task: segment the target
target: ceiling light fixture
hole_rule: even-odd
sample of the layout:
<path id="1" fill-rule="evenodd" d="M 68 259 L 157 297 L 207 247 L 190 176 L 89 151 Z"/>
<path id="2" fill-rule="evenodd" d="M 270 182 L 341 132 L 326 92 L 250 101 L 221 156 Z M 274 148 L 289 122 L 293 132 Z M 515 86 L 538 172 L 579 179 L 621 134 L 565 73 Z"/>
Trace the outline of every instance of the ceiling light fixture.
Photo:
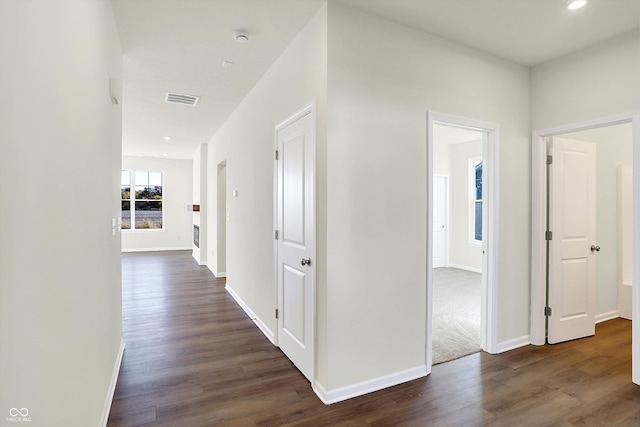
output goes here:
<path id="1" fill-rule="evenodd" d="M 571 0 L 566 3 L 567 10 L 576 10 L 581 8 L 585 6 L 588 2 L 588 0 Z"/>
<path id="2" fill-rule="evenodd" d="M 247 42 L 250 40 L 250 33 L 244 30 L 237 30 L 235 31 L 234 32 L 234 39 L 237 41 L 242 43 Z"/>
<path id="3" fill-rule="evenodd" d="M 165 135 L 164 140 L 168 141 L 171 140 L 171 137 L 169 136 L 166 136 Z"/>

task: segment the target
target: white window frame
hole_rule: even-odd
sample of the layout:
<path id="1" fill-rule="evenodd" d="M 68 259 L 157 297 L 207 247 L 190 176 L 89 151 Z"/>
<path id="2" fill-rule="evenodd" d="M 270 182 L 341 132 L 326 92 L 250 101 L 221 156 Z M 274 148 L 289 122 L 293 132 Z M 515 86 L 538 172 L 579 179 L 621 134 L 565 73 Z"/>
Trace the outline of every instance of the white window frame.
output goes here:
<path id="1" fill-rule="evenodd" d="M 125 169 L 120 170 L 129 173 L 130 198 L 128 199 L 130 206 L 130 228 L 126 229 L 122 227 L 122 231 L 126 233 L 133 233 L 144 232 L 146 233 L 161 232 L 165 231 L 165 207 L 164 203 L 165 199 L 165 190 L 164 181 L 165 175 L 164 171 L 153 170 Z M 161 198 L 162 206 L 162 228 L 135 228 L 135 204 L 136 200 L 144 201 L 148 199 L 135 199 L 135 188 L 136 184 L 135 179 L 136 172 L 157 173 L 161 173 L 162 199 Z M 121 198 L 121 203 L 125 200 Z M 121 208 L 121 216 L 122 214 L 122 206 Z M 121 187 L 122 189 L 122 182 Z"/>
<path id="2" fill-rule="evenodd" d="M 483 162 L 483 157 L 473 157 L 468 160 L 469 167 L 468 168 L 469 173 L 468 177 L 469 187 L 469 235 L 469 240 L 468 242 L 470 246 L 478 247 L 482 247 L 482 240 L 475 240 L 475 224 L 476 222 L 475 203 L 478 202 L 484 203 L 483 199 L 476 199 L 475 178 L 475 166 L 479 163 Z M 483 176 L 484 174 L 484 164 L 483 166 Z M 484 187 L 483 192 L 484 194 Z"/>

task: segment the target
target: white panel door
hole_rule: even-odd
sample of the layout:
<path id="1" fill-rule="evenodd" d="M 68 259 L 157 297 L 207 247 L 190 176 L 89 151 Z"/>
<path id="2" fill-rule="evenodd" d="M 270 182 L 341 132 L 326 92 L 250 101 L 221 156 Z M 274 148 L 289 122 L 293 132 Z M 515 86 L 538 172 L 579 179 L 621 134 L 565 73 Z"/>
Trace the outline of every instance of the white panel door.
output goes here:
<path id="1" fill-rule="evenodd" d="M 433 178 L 433 268 L 445 267 L 447 263 L 447 199 L 447 177 L 442 175 L 434 175 Z"/>
<path id="2" fill-rule="evenodd" d="M 550 230 L 553 232 L 549 247 L 549 306 L 552 312 L 548 319 L 548 342 L 552 344 L 595 334 L 596 260 L 596 159 L 595 144 L 559 138 L 554 138 L 551 142 L 552 162 L 550 176 Z"/>
<path id="3" fill-rule="evenodd" d="M 277 279 L 278 295 L 277 344 L 287 356 L 311 382 L 313 375 L 315 294 L 314 289 L 315 266 L 314 198 L 315 138 L 313 131 L 313 123 L 312 112 L 277 129 L 278 158 L 277 163 L 277 228 L 279 236 L 277 242 Z"/>

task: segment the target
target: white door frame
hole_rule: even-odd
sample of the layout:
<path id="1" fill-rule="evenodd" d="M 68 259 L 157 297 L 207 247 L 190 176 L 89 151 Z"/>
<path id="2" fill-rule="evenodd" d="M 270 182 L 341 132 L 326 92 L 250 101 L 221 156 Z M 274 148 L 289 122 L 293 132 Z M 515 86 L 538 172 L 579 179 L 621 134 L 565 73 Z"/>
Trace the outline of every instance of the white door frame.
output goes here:
<path id="1" fill-rule="evenodd" d="M 427 265 L 426 338 L 426 359 L 427 373 L 431 373 L 432 361 L 432 317 L 433 309 L 432 305 L 433 285 L 432 266 L 433 238 L 432 234 L 433 224 L 433 208 L 432 204 L 433 192 L 433 153 L 434 141 L 433 128 L 434 124 L 441 124 L 480 131 L 487 135 L 483 140 L 483 162 L 485 162 L 485 183 L 487 190 L 487 197 L 483 201 L 483 274 L 482 310 L 481 331 L 481 348 L 490 353 L 498 353 L 497 339 L 498 251 L 499 223 L 498 219 L 499 205 L 498 183 L 499 147 L 499 124 L 497 124 L 429 111 L 427 115 L 427 229 Z"/>
<path id="2" fill-rule="evenodd" d="M 640 314 L 637 310 L 640 305 L 640 227 L 638 220 L 640 216 L 640 112 L 631 112 L 535 131 L 532 136 L 532 179 L 531 276 L 531 319 L 530 340 L 533 345 L 544 345 L 546 340 L 544 308 L 546 299 L 546 247 L 544 236 L 546 230 L 547 192 L 546 160 L 547 152 L 545 140 L 549 137 L 580 131 L 626 123 L 632 123 L 633 157 L 633 219 L 633 272 L 632 305 L 633 316 L 637 318 Z M 632 379 L 634 383 L 640 384 L 640 324 L 633 322 L 632 342 L 633 362 L 632 371 Z"/>
<path id="3" fill-rule="evenodd" d="M 317 310 L 316 291 L 316 268 L 317 264 L 316 260 L 317 230 L 315 218 L 315 212 L 317 211 L 316 200 L 316 178 L 317 162 L 316 155 L 314 154 L 313 169 L 313 204 L 314 220 L 312 224 L 314 245 L 310 251 L 310 256 L 313 261 L 311 265 L 312 285 L 312 292 L 313 300 L 311 318 L 311 330 L 313 335 L 310 340 L 312 359 L 312 365 L 310 383 L 315 390 L 315 374 L 316 358 L 315 349 L 317 332 L 316 331 L 316 314 Z M 274 154 L 278 149 L 278 131 L 283 128 L 305 116 L 310 114 L 312 121 L 312 131 L 313 135 L 317 135 L 316 110 L 316 104 L 314 100 L 297 112 L 292 115 L 288 118 L 274 127 L 273 176 L 273 228 L 274 234 L 278 227 L 278 163 Z M 274 311 L 278 308 L 279 303 L 278 284 L 278 243 L 274 235 L 273 246 L 274 286 L 275 290 Z M 278 348 L 278 322 L 276 318 L 274 333 L 274 345 Z M 315 153 L 316 148 L 315 143 L 313 147 Z"/>

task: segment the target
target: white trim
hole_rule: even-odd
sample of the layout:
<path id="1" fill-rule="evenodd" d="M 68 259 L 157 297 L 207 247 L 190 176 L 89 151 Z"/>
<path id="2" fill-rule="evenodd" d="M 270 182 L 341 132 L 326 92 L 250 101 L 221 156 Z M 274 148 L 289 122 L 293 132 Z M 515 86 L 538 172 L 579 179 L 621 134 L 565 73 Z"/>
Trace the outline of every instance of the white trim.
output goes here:
<path id="1" fill-rule="evenodd" d="M 433 161 L 433 125 L 437 123 L 477 130 L 483 132 L 482 156 L 484 165 L 483 170 L 483 189 L 487 191 L 483 196 L 483 230 L 483 264 L 482 271 L 483 279 L 481 331 L 481 348 L 490 353 L 497 353 L 497 346 L 498 278 L 499 206 L 499 154 L 500 128 L 498 124 L 428 111 L 427 118 L 427 230 L 433 229 L 433 210 L 431 206 L 433 195 L 433 182 L 432 178 L 434 170 Z M 427 235 L 427 259 L 426 344 L 426 365 L 427 373 L 431 373 L 432 359 L 432 298 L 433 288 L 432 260 L 433 236 L 431 230 Z"/>
<path id="2" fill-rule="evenodd" d="M 597 324 L 606 321 L 614 319 L 620 317 L 620 315 L 619 310 L 611 310 L 613 311 L 606 312 L 595 316 L 595 323 Z"/>
<path id="3" fill-rule="evenodd" d="M 328 391 L 317 382 L 314 383 L 313 390 L 324 404 L 328 405 L 360 396 L 420 378 L 427 376 L 427 370 L 425 365 L 421 365 L 413 368 L 354 384 L 336 389 Z"/>
<path id="4" fill-rule="evenodd" d="M 206 266 L 207 261 L 202 261 L 199 256 L 199 253 L 198 256 L 195 254 L 195 250 L 192 254 L 192 256 L 197 263 L 201 266 Z"/>
<path id="5" fill-rule="evenodd" d="M 120 250 L 122 253 L 141 252 L 146 252 L 169 251 L 181 251 L 192 250 L 192 246 L 187 247 L 163 247 L 141 248 L 129 248 Z"/>
<path id="6" fill-rule="evenodd" d="M 267 338 L 272 343 L 275 345 L 275 338 L 274 334 L 267 326 L 250 308 L 230 286 L 228 283 L 225 285 L 225 289 L 244 311 L 248 316 L 257 326 Z"/>
<path id="7" fill-rule="evenodd" d="M 498 343 L 496 353 L 501 353 L 531 344 L 529 335 L 525 335 L 520 337 L 519 337 Z"/>
<path id="8" fill-rule="evenodd" d="M 103 409 L 101 421 L 99 425 L 106 427 L 108 422 L 110 411 L 112 404 L 116 386 L 123 357 L 125 348 L 124 340 L 121 339 L 120 345 L 112 373 L 112 375 L 108 390 L 107 391 L 107 398 L 104 404 Z"/>
<path id="9" fill-rule="evenodd" d="M 125 229 L 121 228 L 120 231 L 125 234 L 129 234 L 148 233 L 162 233 L 166 232 L 166 228 L 162 227 L 163 228 L 147 228 L 129 229 Z"/>
<path id="10" fill-rule="evenodd" d="M 226 272 L 217 272 L 213 266 L 208 262 L 206 264 L 207 267 L 216 278 L 222 278 L 226 277 Z"/>
<path id="11" fill-rule="evenodd" d="M 449 268 L 453 268 L 468 271 L 478 273 L 482 273 L 482 269 L 480 268 L 476 268 L 462 265 L 456 264 L 448 264 L 447 267 Z"/>

